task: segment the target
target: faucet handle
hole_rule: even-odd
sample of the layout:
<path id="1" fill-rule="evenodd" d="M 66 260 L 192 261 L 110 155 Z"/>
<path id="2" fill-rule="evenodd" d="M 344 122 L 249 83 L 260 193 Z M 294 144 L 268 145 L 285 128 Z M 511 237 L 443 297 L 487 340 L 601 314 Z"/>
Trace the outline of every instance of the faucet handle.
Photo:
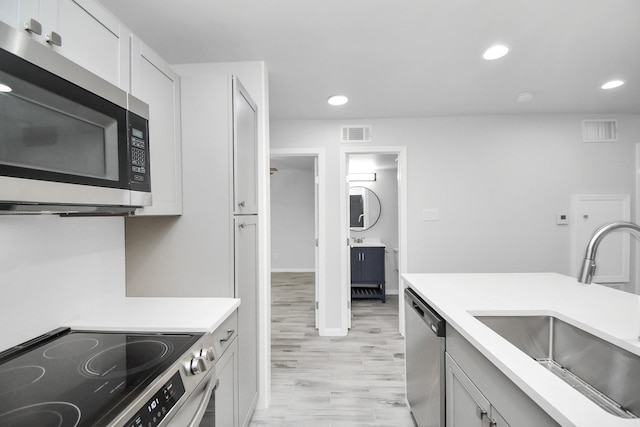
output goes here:
<path id="1" fill-rule="evenodd" d="M 585 284 L 591 284 L 593 276 L 595 275 L 596 267 L 596 263 L 594 259 L 585 258 L 583 261 L 582 267 L 580 270 L 578 281 Z"/>

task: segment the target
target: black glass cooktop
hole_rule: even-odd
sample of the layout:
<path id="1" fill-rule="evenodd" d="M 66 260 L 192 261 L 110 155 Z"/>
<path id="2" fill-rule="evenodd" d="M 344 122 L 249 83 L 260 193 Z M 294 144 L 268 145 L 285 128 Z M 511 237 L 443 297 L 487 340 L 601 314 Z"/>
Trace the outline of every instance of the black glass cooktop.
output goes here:
<path id="1" fill-rule="evenodd" d="M 57 331 L 43 343 L 39 341 L 24 344 L 0 354 L 0 427 L 50 426 L 64 427 L 105 425 L 138 396 L 153 380 L 167 369 L 189 349 L 201 336 L 194 334 L 146 334 L 72 331 L 67 329 Z"/>

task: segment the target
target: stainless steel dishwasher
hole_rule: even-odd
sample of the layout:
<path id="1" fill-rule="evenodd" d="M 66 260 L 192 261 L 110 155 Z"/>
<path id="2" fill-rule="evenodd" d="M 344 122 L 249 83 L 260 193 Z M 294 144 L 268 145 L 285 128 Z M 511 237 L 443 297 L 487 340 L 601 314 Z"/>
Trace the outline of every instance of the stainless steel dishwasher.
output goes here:
<path id="1" fill-rule="evenodd" d="M 445 341 L 445 321 L 410 288 L 405 288 L 405 337 L 406 393 L 410 411 L 418 427 L 445 427 L 445 367 L 444 363 Z"/>

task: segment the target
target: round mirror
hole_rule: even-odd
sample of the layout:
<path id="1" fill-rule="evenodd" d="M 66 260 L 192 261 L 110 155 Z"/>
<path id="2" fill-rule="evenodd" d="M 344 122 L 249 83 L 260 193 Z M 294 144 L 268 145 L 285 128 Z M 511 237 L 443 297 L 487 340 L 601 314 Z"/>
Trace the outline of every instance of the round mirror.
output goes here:
<path id="1" fill-rule="evenodd" d="M 379 219 L 381 212 L 381 204 L 377 195 L 371 190 L 365 187 L 359 186 L 355 186 L 349 188 L 350 206 L 350 230 L 355 231 L 364 231 L 374 226 Z"/>

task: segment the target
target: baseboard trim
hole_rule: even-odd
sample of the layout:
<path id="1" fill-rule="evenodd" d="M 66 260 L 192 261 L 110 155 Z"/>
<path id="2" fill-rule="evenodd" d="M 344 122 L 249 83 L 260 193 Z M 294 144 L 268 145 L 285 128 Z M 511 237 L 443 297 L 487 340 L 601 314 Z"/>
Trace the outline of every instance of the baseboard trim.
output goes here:
<path id="1" fill-rule="evenodd" d="M 347 335 L 345 331 L 343 329 L 339 328 L 320 328 L 319 333 L 320 336 L 345 336 Z"/>
<path id="2" fill-rule="evenodd" d="M 272 268 L 271 271 L 273 273 L 286 273 L 290 272 L 294 273 L 298 273 L 315 272 L 315 268 Z"/>

